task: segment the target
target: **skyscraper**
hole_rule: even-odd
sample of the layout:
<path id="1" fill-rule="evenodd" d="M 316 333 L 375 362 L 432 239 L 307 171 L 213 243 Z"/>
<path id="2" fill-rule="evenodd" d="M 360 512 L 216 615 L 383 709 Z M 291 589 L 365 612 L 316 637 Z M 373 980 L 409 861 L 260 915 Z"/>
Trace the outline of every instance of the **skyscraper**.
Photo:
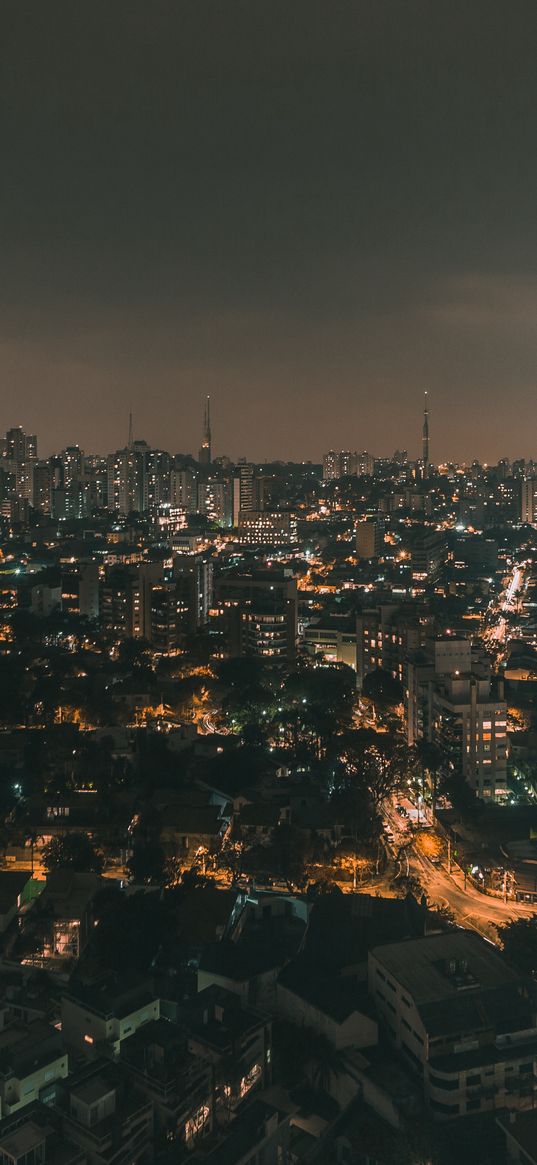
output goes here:
<path id="1" fill-rule="evenodd" d="M 424 476 L 427 476 L 429 463 L 429 424 L 428 401 L 428 396 L 427 391 L 425 391 L 424 412 L 424 418 L 422 434 L 422 452 L 423 470 Z"/>
<path id="2" fill-rule="evenodd" d="M 537 521 L 537 479 L 533 477 L 529 477 L 521 481 L 521 508 L 520 521 L 524 523 L 535 525 Z"/>
<path id="3" fill-rule="evenodd" d="M 199 452 L 199 461 L 200 465 L 206 466 L 210 465 L 212 461 L 211 442 L 210 409 L 210 397 L 207 395 L 204 413 L 204 434 L 201 446 Z"/>

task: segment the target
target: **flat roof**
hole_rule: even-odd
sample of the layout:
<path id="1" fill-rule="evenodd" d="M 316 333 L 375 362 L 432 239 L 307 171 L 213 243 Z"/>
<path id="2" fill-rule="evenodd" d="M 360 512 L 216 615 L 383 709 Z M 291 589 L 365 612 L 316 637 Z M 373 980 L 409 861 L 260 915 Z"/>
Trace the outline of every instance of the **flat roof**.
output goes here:
<path id="1" fill-rule="evenodd" d="M 475 986 L 486 989 L 515 985 L 520 977 L 505 963 L 500 954 L 476 933 L 461 930 L 375 947 L 371 953 L 381 964 L 409 993 L 418 1004 L 434 1002 L 459 995 L 461 988 L 460 980 L 448 973 L 448 965 L 454 959 L 459 965 L 463 962 L 467 964 L 468 976 L 475 980 Z"/>

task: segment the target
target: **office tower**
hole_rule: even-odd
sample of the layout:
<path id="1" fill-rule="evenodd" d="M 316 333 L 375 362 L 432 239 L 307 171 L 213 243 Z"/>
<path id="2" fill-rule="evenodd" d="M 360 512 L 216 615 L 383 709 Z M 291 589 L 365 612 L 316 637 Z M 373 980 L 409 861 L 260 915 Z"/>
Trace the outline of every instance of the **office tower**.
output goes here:
<path id="1" fill-rule="evenodd" d="M 521 504 L 520 519 L 522 523 L 533 525 L 537 523 L 537 478 L 529 477 L 521 481 Z"/>
<path id="2" fill-rule="evenodd" d="M 422 435 L 422 452 L 423 472 L 424 476 L 428 476 L 429 460 L 429 424 L 428 401 L 428 394 L 425 390 L 424 417 Z"/>
<path id="3" fill-rule="evenodd" d="M 202 444 L 199 451 L 199 463 L 203 466 L 209 466 L 212 461 L 211 438 L 210 411 L 210 397 L 207 395 L 204 413 L 204 430 Z"/>
<path id="4" fill-rule="evenodd" d="M 237 527 L 241 511 L 252 511 L 255 507 L 255 486 L 254 469 L 253 465 L 244 463 L 237 466 L 233 479 L 233 526 Z"/>

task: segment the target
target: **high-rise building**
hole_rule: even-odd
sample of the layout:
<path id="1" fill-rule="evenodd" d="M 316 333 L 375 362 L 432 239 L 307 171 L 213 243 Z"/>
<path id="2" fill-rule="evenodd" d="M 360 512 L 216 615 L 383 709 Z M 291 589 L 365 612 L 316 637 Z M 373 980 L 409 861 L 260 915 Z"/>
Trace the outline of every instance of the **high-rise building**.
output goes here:
<path id="1" fill-rule="evenodd" d="M 229 480 L 212 477 L 205 481 L 198 481 L 198 512 L 207 516 L 209 520 L 223 527 L 229 527 L 232 523 L 232 499 L 231 484 Z"/>
<path id="2" fill-rule="evenodd" d="M 140 581 L 136 571 L 128 567 L 116 566 L 106 570 L 105 577 L 101 585 L 100 598 L 100 615 L 103 628 L 120 638 L 142 637 L 142 629 Z"/>
<path id="3" fill-rule="evenodd" d="M 181 587 L 176 581 L 156 583 L 151 589 L 151 611 L 149 640 L 155 651 L 164 654 L 176 652 L 189 626 L 189 610 Z"/>
<path id="4" fill-rule="evenodd" d="M 203 466 L 209 466 L 212 461 L 211 434 L 210 411 L 210 397 L 207 395 L 204 412 L 204 421 L 203 438 L 199 453 L 199 463 Z"/>
<path id="5" fill-rule="evenodd" d="M 522 523 L 533 525 L 537 523 L 537 478 L 531 477 L 522 480 L 520 484 L 521 490 L 521 502 L 520 519 Z"/>
<path id="6" fill-rule="evenodd" d="M 169 453 L 158 450 L 149 450 L 144 455 L 144 487 L 143 510 L 153 512 L 158 506 L 171 503 L 171 484 L 172 458 Z"/>
<path id="7" fill-rule="evenodd" d="M 207 624 L 213 599 L 213 563 L 210 557 L 202 553 L 182 553 L 173 555 L 173 579 L 177 586 L 177 592 L 182 605 L 182 609 L 186 614 L 186 630 L 194 631 Z"/>
<path id="8" fill-rule="evenodd" d="M 340 465 L 339 454 L 332 450 L 331 450 L 323 456 L 323 480 L 337 480 L 340 476 Z"/>
<path id="9" fill-rule="evenodd" d="M 227 648 L 230 655 L 254 655 L 278 659 L 293 658 L 296 653 L 297 629 L 297 593 L 296 580 L 285 571 L 259 571 L 246 575 L 231 575 L 219 578 L 216 583 L 217 611 L 227 642 Z"/>
<path id="10" fill-rule="evenodd" d="M 197 509 L 197 501 L 196 478 L 193 470 L 188 468 L 172 468 L 170 475 L 170 502 L 172 509 L 183 510 L 187 513 L 194 513 Z"/>
<path id="11" fill-rule="evenodd" d="M 403 684 L 405 679 L 405 662 L 408 656 L 418 651 L 425 644 L 426 624 L 416 606 L 405 606 L 392 603 L 386 603 L 373 608 L 366 608 L 358 614 L 356 624 L 356 651 L 357 685 L 360 690 L 365 677 L 371 672 L 379 668 L 390 673 L 392 677 Z"/>
<path id="12" fill-rule="evenodd" d="M 506 727 L 507 707 L 502 695 L 495 692 L 488 664 L 474 658 L 469 641 L 450 638 L 437 641 L 427 659 L 421 654 L 408 660 L 406 699 L 407 738 L 410 746 L 421 739 L 433 742 L 440 749 L 445 776 L 453 773 L 462 775 L 476 795 L 489 800 L 502 800 L 507 794 L 507 740 Z"/>
<path id="13" fill-rule="evenodd" d="M 61 461 L 63 465 L 63 473 L 64 483 L 67 488 L 73 480 L 79 481 L 83 475 L 83 467 L 84 455 L 82 449 L 77 445 L 73 445 L 65 448 L 59 455 Z"/>
<path id="14" fill-rule="evenodd" d="M 380 557 L 383 554 L 385 526 L 383 521 L 378 519 L 367 519 L 369 520 L 359 521 L 356 526 L 356 549 L 359 556 L 368 559 Z"/>
<path id="15" fill-rule="evenodd" d="M 20 426 L 7 430 L 5 445 L 5 456 L 17 463 L 25 462 L 37 458 L 37 437 L 34 435 L 27 435 Z"/>
<path id="16" fill-rule="evenodd" d="M 108 485 L 107 508 L 112 511 L 117 511 L 126 515 L 133 511 L 140 512 L 144 510 L 144 486 L 145 470 L 143 453 L 135 448 L 127 448 L 110 455 L 107 460 L 108 472 Z"/>
<path id="17" fill-rule="evenodd" d="M 323 480 L 335 480 L 347 476 L 372 476 L 374 471 L 374 457 L 365 451 L 360 453 L 347 451 L 336 452 L 332 450 L 323 456 Z"/>
<path id="18" fill-rule="evenodd" d="M 255 507 L 255 486 L 254 467 L 250 464 L 244 463 L 237 466 L 233 479 L 233 526 L 237 528 L 239 521 L 239 516 L 241 511 L 252 511 Z"/>
<path id="19" fill-rule="evenodd" d="M 34 508 L 45 514 L 50 513 L 51 507 L 52 477 L 52 468 L 49 461 L 40 461 L 35 464 L 33 476 L 33 504 Z"/>

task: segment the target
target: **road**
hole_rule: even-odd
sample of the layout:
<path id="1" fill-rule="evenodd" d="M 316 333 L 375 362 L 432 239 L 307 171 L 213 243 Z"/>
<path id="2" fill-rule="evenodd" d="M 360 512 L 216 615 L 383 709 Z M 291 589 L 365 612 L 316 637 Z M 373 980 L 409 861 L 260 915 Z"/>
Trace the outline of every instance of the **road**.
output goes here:
<path id="1" fill-rule="evenodd" d="M 444 865 L 433 865 L 424 855 L 417 853 L 414 847 L 410 859 L 411 871 L 418 876 L 431 903 L 447 906 L 453 913 L 459 925 L 476 930 L 487 938 L 497 942 L 496 925 L 502 925 L 516 918 L 532 916 L 536 911 L 535 905 L 510 901 L 506 902 L 482 893 L 468 881 L 464 889 L 464 875 L 456 869 L 450 875 Z"/>
<path id="2" fill-rule="evenodd" d="M 403 847 L 408 859 L 409 872 L 419 879 L 431 905 L 447 906 L 453 914 L 457 923 L 461 926 L 476 930 L 489 940 L 497 943 L 498 939 L 495 927 L 506 923 L 515 918 L 528 917 L 537 912 L 537 905 L 502 900 L 482 893 L 467 879 L 465 887 L 463 874 L 455 864 L 449 874 L 444 859 L 438 864 L 433 864 L 426 855 L 418 850 L 413 840 L 415 836 L 409 827 L 408 822 L 396 812 L 394 805 L 385 806 L 384 817 L 394 839 L 392 845 L 395 854 Z M 445 841 L 438 837 L 439 847 L 445 851 Z"/>

